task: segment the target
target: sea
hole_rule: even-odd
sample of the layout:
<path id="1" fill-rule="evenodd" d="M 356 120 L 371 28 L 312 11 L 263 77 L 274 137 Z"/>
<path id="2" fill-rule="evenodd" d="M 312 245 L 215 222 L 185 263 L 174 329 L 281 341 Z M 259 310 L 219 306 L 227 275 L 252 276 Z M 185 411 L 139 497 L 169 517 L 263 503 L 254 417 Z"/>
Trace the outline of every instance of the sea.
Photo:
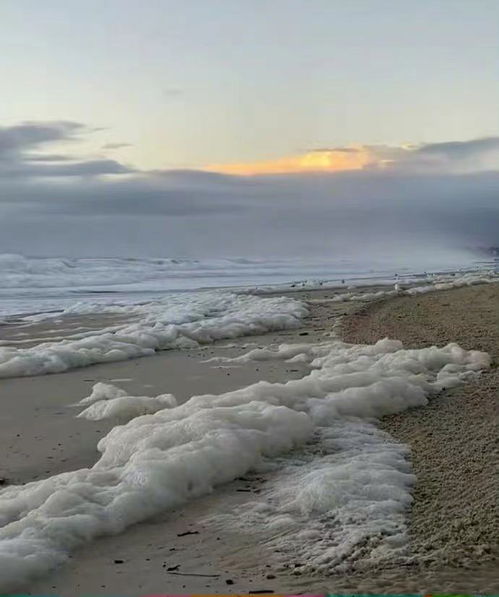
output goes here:
<path id="1" fill-rule="evenodd" d="M 217 288 L 235 292 L 247 289 L 273 289 L 277 291 L 299 287 L 313 288 L 324 284 L 358 286 L 393 283 L 399 279 L 416 279 L 429 273 L 459 272 L 498 267 L 493 257 L 473 252 L 461 252 L 419 257 L 403 254 L 374 259 L 368 256 L 345 258 L 334 256 L 255 259 L 232 257 L 212 259 L 186 259 L 167 257 L 148 258 L 118 257 L 39 257 L 0 253 L 0 316 L 7 316 L 38 313 L 60 312 L 77 304 L 100 305 L 127 305 L 154 301 L 179 292 L 189 293 Z"/>

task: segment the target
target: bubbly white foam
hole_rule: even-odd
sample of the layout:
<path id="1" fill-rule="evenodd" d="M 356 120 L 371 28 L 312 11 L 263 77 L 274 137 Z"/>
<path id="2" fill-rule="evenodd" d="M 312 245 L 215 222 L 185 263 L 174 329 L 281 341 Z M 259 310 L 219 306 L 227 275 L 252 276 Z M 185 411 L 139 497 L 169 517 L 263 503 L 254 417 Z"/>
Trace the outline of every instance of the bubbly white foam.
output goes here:
<path id="1" fill-rule="evenodd" d="M 255 541 L 264 542 L 275 554 L 283 569 L 290 568 L 299 573 L 339 574 L 373 568 L 382 564 L 409 563 L 411 558 L 406 527 L 406 511 L 412 501 L 411 491 L 415 478 L 411 471 L 408 446 L 395 441 L 372 422 L 379 417 L 426 404 L 428 394 L 473 380 L 481 369 L 488 368 L 489 356 L 480 352 L 467 353 L 454 343 L 443 348 L 431 347 L 420 350 L 403 350 L 400 342 L 385 339 L 374 346 L 370 355 L 363 347 L 327 342 L 319 344 L 283 344 L 274 348 L 255 349 L 235 358 L 220 357 L 212 360 L 235 364 L 275 360 L 306 363 L 316 369 L 306 381 L 303 394 L 314 396 L 308 402 L 314 423 L 314 434 L 305 447 L 291 458 L 281 459 L 281 466 L 269 479 L 257 497 L 243 508 L 212 516 L 208 522 L 255 535 Z M 328 377 L 325 387 L 311 382 L 315 375 L 322 377 L 325 372 Z M 379 349 L 379 359 L 372 358 Z"/>
<path id="2" fill-rule="evenodd" d="M 412 502 L 411 490 L 415 480 L 409 461 L 410 451 L 408 447 L 395 441 L 371 423 L 358 418 L 339 416 L 325 427 L 318 427 L 313 438 L 300 454 L 281 460 L 281 467 L 272 474 L 254 499 L 241 508 L 210 517 L 206 522 L 255 535 L 255 542 L 263 542 L 274 554 L 282 569 L 291 568 L 294 573 L 338 574 L 375 567 L 383 563 L 393 564 L 398 561 L 406 561 L 409 555 L 406 522 L 406 512 Z"/>
<path id="3" fill-rule="evenodd" d="M 399 341 L 385 339 L 372 346 L 350 345 L 336 340 L 318 345 L 301 345 L 298 352 L 280 348 L 281 359 L 302 353 L 312 369 L 306 377 L 284 383 L 262 382 L 225 394 L 195 396 L 182 405 L 132 419 L 129 423 L 115 427 L 99 442 L 100 460 L 91 468 L 64 473 L 22 486 L 6 487 L 0 491 L 0 590 L 4 591 L 65 561 L 69 551 L 99 535 L 117 533 L 134 523 L 211 491 L 214 487 L 290 454 L 287 468 L 282 469 L 287 480 L 275 487 L 270 510 L 272 525 L 282 525 L 286 534 L 299 527 L 299 539 L 306 565 L 332 570 L 344 562 L 343 553 L 351 562 L 362 549 L 372 558 L 398 556 L 406 539 L 402 517 L 409 500 L 408 489 L 412 481 L 403 452 L 385 443 L 372 426 L 373 418 L 426 404 L 428 395 L 470 377 L 489 365 L 488 355 L 451 344 L 443 348 L 432 347 L 405 351 Z M 323 454 L 323 458 L 310 458 L 300 470 L 293 449 L 308 442 Z M 96 388 L 92 400 L 102 398 L 104 403 L 127 397 L 109 386 Z M 325 528 L 334 541 L 322 554 L 316 538 Z M 299 491 L 292 490 L 294 480 L 301 483 Z M 311 535 L 307 535 L 307 521 L 311 521 Z"/>
<path id="4" fill-rule="evenodd" d="M 76 335 L 56 342 L 45 342 L 30 348 L 22 348 L 14 346 L 0 346 L 0 377 L 23 376 L 62 372 L 71 368 L 82 367 L 97 363 L 118 361 L 151 355 L 160 350 L 191 347 L 219 340 L 264 333 L 269 331 L 296 328 L 307 311 L 303 303 L 286 297 L 263 298 L 249 295 L 240 295 L 218 291 L 169 296 L 161 301 L 139 305 L 114 307 L 113 312 L 130 317 L 131 322 Z M 97 304 L 92 311 L 97 314 L 109 308 Z M 76 305 L 71 312 L 76 313 L 82 312 Z M 89 304 L 84 304 L 82 310 L 88 312 Z"/>
<path id="5" fill-rule="evenodd" d="M 161 300 L 137 305 L 110 305 L 86 302 L 76 303 L 64 310 L 63 314 L 77 315 L 111 313 L 130 318 L 130 322 L 102 329 L 75 333 L 65 339 L 43 343 L 31 348 L 23 348 L 19 346 L 0 345 L 0 377 L 25 376 L 61 372 L 71 368 L 82 367 L 97 363 L 118 361 L 151 355 L 157 351 L 175 348 L 188 348 L 217 340 L 264 333 L 269 331 L 296 328 L 307 311 L 303 303 L 287 297 L 263 298 L 245 291 L 237 294 L 224 291 L 213 291 L 168 295 Z M 360 301 L 366 302 L 398 295 L 414 295 L 472 285 L 499 282 L 499 275 L 492 271 L 481 271 L 450 275 L 428 276 L 429 283 L 406 286 L 396 283 L 394 287 L 372 292 L 368 290 L 338 293 L 325 300 L 329 302 Z M 32 321 L 42 321 L 55 315 L 44 313 L 26 318 Z M 268 288 L 259 290 L 264 294 L 272 289 Z"/>
<path id="6" fill-rule="evenodd" d="M 374 291 L 357 289 L 354 285 L 338 285 L 338 281 L 330 281 L 307 280 L 289 285 L 271 285 L 248 288 L 240 291 L 261 295 L 272 294 L 280 291 L 297 292 L 305 290 L 338 290 L 345 287 L 351 292 L 342 292 L 329 299 L 317 299 L 322 302 L 369 301 L 395 296 L 421 294 L 431 292 L 480 284 L 499 282 L 499 274 L 491 269 L 482 269 L 478 271 L 458 272 L 443 274 L 426 274 L 422 276 L 406 276 L 402 278 L 395 277 L 393 283 L 389 283 L 385 280 L 380 283 L 384 288 Z"/>
<path id="7" fill-rule="evenodd" d="M 170 394 L 159 395 L 155 397 L 145 396 L 128 396 L 125 391 L 111 384 L 99 382 L 93 386 L 91 395 L 81 400 L 78 405 L 91 404 L 77 415 L 80 418 L 85 418 L 89 420 L 95 420 L 112 419 L 116 422 L 126 422 L 138 416 L 148 414 L 152 414 L 165 408 L 177 406 L 177 402 L 174 396 Z"/>

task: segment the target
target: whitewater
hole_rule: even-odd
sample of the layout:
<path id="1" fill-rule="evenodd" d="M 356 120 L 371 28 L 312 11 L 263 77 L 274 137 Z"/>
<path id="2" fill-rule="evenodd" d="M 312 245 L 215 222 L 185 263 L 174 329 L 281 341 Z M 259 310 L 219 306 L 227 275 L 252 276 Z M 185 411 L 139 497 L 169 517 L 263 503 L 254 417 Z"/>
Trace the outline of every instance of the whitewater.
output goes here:
<path id="1" fill-rule="evenodd" d="M 209 288 L 276 287 L 277 291 L 304 282 L 311 286 L 322 281 L 336 286 L 344 282 L 355 286 L 379 283 L 391 283 L 396 275 L 409 280 L 420 277 L 426 272 L 441 273 L 475 269 L 485 265 L 476 254 L 462 254 L 414 259 L 398 256 L 388 256 L 382 259 L 325 257 L 319 258 L 258 259 L 238 258 L 212 259 L 138 258 L 92 258 L 36 257 L 0 253 L 0 317 L 64 310 L 78 303 L 88 303 L 102 305 L 123 305 L 156 300 L 168 294 Z"/>
<path id="2" fill-rule="evenodd" d="M 0 272 L 3 282 L 0 299 L 3 311 L 3 330 L 15 325 L 21 330 L 6 339 L 0 324 L 0 378 L 58 373 L 74 368 L 153 355 L 158 351 L 176 348 L 189 348 L 219 340 L 299 327 L 308 310 L 304 303 L 292 298 L 292 291 L 319 288 L 337 289 L 331 301 L 367 301 L 396 295 L 428 292 L 466 285 L 496 281 L 496 272 L 487 269 L 435 274 L 406 271 L 400 274 L 387 269 L 371 270 L 371 277 L 357 264 L 330 265 L 338 278 L 312 278 L 285 282 L 279 281 L 289 276 L 292 262 L 260 262 L 245 260 L 184 261 L 167 259 L 149 260 L 28 258 L 16 255 L 1 255 Z M 31 323 L 62 326 L 61 336 L 35 338 L 29 334 Z M 183 275 L 191 285 L 212 276 L 218 288 L 190 291 L 180 287 L 178 281 Z M 325 262 L 296 263 L 294 274 L 315 273 L 326 267 Z M 93 324 L 65 330 L 64 321 L 83 315 Z M 246 286 L 220 288 L 222 281 L 238 279 L 246 275 Z M 273 283 L 251 286 L 251 280 L 269 276 Z M 377 285 L 377 290 L 355 290 L 364 284 Z M 159 292 L 160 286 L 175 286 L 175 292 Z M 99 325 L 101 315 L 110 315 L 105 324 Z M 274 295 L 287 290 L 288 296 Z"/>
<path id="3" fill-rule="evenodd" d="M 384 563 L 411 563 L 406 518 L 415 479 L 411 469 L 408 447 L 396 442 L 376 426 L 379 417 L 426 405 L 431 395 L 475 379 L 491 365 L 487 353 L 464 350 L 455 344 L 411 350 L 395 339 L 384 339 L 372 346 L 343 343 L 335 334 L 338 319 L 321 342 L 283 344 L 250 350 L 237 357 L 216 357 L 213 363 L 238 367 L 245 363 L 274 360 L 304 365 L 304 377 L 277 384 L 264 381 L 216 395 L 199 394 L 180 404 L 173 394 L 134 396 L 117 385 L 97 383 L 87 397 L 68 396 L 76 417 L 97 421 L 109 418 L 115 426 L 97 444 L 99 458 L 92 467 L 69 471 L 20 486 L 8 486 L 0 490 L 0 591 L 9 590 L 64 563 L 75 548 L 99 536 L 120 533 L 131 525 L 203 495 L 251 471 L 270 473 L 266 489 L 242 512 L 226 512 L 214 522 L 248 533 L 261 528 L 267 543 L 278 551 L 282 560 L 297 552 L 307 573 L 333 574 L 372 568 Z M 159 293 L 156 280 L 145 279 L 158 263 L 145 273 L 142 261 L 120 271 L 109 263 L 92 265 L 92 286 L 110 294 L 98 300 L 88 300 L 90 287 L 83 283 L 89 272 L 73 261 L 47 260 L 41 263 L 17 255 L 4 258 L 7 304 L 3 326 L 29 330 L 34 326 L 50 326 L 69 318 L 115 315 L 121 318 L 110 325 L 65 333 L 48 341 L 22 337 L 0 342 L 0 378 L 52 374 L 83 366 L 149 356 L 161 350 L 191 348 L 221 340 L 301 327 L 309 306 L 291 291 L 319 288 L 334 289 L 324 302 L 369 301 L 397 295 L 433 292 L 469 285 L 497 283 L 499 276 L 490 269 L 429 273 L 380 270 L 370 277 L 375 289 L 366 288 L 360 270 L 329 277 L 280 278 L 270 274 L 262 284 L 248 277 L 245 286 L 192 291 L 185 288 Z M 14 297 L 23 296 L 30 308 L 24 311 L 12 309 Z"/>

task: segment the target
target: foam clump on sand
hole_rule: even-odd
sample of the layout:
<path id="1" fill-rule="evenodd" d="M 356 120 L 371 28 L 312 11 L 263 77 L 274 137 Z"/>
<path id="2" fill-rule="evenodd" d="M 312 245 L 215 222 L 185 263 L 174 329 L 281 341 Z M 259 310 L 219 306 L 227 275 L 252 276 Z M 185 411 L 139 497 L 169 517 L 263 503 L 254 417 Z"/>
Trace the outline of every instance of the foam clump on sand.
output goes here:
<path id="1" fill-rule="evenodd" d="M 374 292 L 356 292 L 344 293 L 337 295 L 330 300 L 333 302 L 358 301 L 370 301 L 382 298 L 388 298 L 394 296 L 424 294 L 437 291 L 447 290 L 480 284 L 499 282 L 499 277 L 496 273 L 492 272 L 471 272 L 463 274 L 449 275 L 436 275 L 427 277 L 428 284 L 416 285 L 405 285 L 401 283 L 396 283 L 394 289 L 390 290 L 381 290 Z"/>
<path id="2" fill-rule="evenodd" d="M 285 464 L 269 478 L 255 501 L 246 504 L 244 510 L 238 509 L 213 516 L 210 522 L 248 534 L 253 533 L 272 550 L 283 569 L 292 568 L 295 574 L 341 574 L 407 559 L 406 511 L 412 502 L 411 490 L 415 480 L 409 460 L 410 450 L 370 423 L 349 417 L 339 417 L 327 426 L 317 429 L 315 442 L 308 445 L 300 456 Z"/>
<path id="3" fill-rule="evenodd" d="M 242 296 L 219 292 L 192 294 L 190 301 L 176 297 L 168 299 L 166 303 L 160 302 L 119 308 L 115 306 L 114 311 L 136 317 L 136 321 L 93 332 L 82 337 L 71 338 L 55 342 L 45 342 L 31 348 L 0 346 L 0 378 L 63 372 L 72 368 L 84 367 L 92 364 L 119 361 L 151 355 L 157 351 L 175 348 L 187 348 L 210 343 L 216 340 L 234 338 L 247 335 L 262 334 L 269 331 L 298 328 L 307 311 L 303 303 L 286 297 L 263 298 L 254 296 Z M 101 307 L 95 306 L 97 314 Z"/>
<path id="4" fill-rule="evenodd" d="M 138 416 L 154 413 L 165 408 L 173 407 L 177 406 L 177 402 L 174 396 L 170 394 L 159 395 L 155 397 L 145 396 L 130 396 L 122 389 L 110 384 L 99 382 L 93 386 L 92 394 L 79 402 L 80 405 L 91 404 L 76 416 L 78 417 L 93 420 L 113 419 L 117 421 L 126 422 Z"/>
<path id="5" fill-rule="evenodd" d="M 489 356 L 484 352 L 465 351 L 453 343 L 442 348 L 432 347 L 416 350 L 404 350 L 400 341 L 384 339 L 374 346 L 371 353 L 355 347 L 339 351 L 337 341 L 314 344 L 280 345 L 274 349 L 266 348 L 252 350 L 236 358 L 223 358 L 227 362 L 278 360 L 293 362 L 299 358 L 313 369 L 308 379 L 307 395 L 318 393 L 307 401 L 315 423 L 314 439 L 273 475 L 254 502 L 246 505 L 245 509 L 215 515 L 211 521 L 247 533 L 257 533 L 257 539 L 273 549 L 284 568 L 290 567 L 289 562 L 299 561 L 299 573 L 341 573 L 371 569 L 383 563 L 409 562 L 405 513 L 412 500 L 410 491 L 415 480 L 409 461 L 409 448 L 395 441 L 372 422 L 379 417 L 426 404 L 428 394 L 460 384 L 471 379 L 490 364 Z M 312 380 L 328 371 L 326 400 Z"/>
<path id="6" fill-rule="evenodd" d="M 366 459 L 365 438 L 377 434 L 373 419 L 427 403 L 427 396 L 452 382 L 459 383 L 489 364 L 488 354 L 464 350 L 454 344 L 441 348 L 432 347 L 419 350 L 404 350 L 399 341 L 385 339 L 373 345 L 350 345 L 337 340 L 321 345 L 302 345 L 296 354 L 304 354 L 312 371 L 303 378 L 282 383 L 261 382 L 219 395 L 197 395 L 181 405 L 136 418 L 115 428 L 97 444 L 101 455 L 94 467 L 68 472 L 21 486 L 9 486 L 0 491 L 0 590 L 6 590 L 63 562 L 71 550 L 97 536 L 118 533 L 133 524 L 201 495 L 250 471 L 274 466 L 304 476 L 299 483 L 305 484 L 293 498 L 284 481 L 276 489 L 273 524 L 300 518 L 306 520 L 319 511 L 337 530 L 335 548 L 321 556 L 310 546 L 318 537 L 307 538 L 305 523 L 301 526 L 300 537 L 311 566 L 317 557 L 323 557 L 322 566 L 334 568 L 341 553 L 353 553 L 364 545 L 387 554 L 405 541 L 402 514 L 408 503 L 408 488 L 412 482 L 404 452 L 396 453 L 376 436 L 370 459 Z M 301 457 L 293 449 L 299 445 L 311 454 L 307 467 L 297 470 Z M 111 397 L 113 390 L 100 387 L 93 396 L 105 395 L 109 403 L 127 396 Z M 280 356 L 288 358 L 292 351 L 285 349 Z M 349 459 L 357 449 L 356 465 Z M 317 461 L 317 456 L 330 459 Z"/>
<path id="7" fill-rule="evenodd" d="M 110 400 L 128 395 L 126 391 L 112 384 L 102 382 L 98 382 L 93 385 L 91 394 L 81 400 L 76 404 L 81 405 L 85 405 L 94 403 L 98 401 Z"/>
<path id="8" fill-rule="evenodd" d="M 447 290 L 455 288 L 460 288 L 466 286 L 471 286 L 479 284 L 483 284 L 499 282 L 499 275 L 492 271 L 487 272 L 472 272 L 461 275 L 453 276 L 448 275 L 438 276 L 434 276 L 430 278 L 431 284 L 406 289 L 405 293 L 409 295 L 422 294 L 429 292 L 443 290 Z"/>
<path id="9" fill-rule="evenodd" d="M 472 285 L 499 282 L 499 274 L 493 270 L 474 271 L 445 274 L 427 274 L 423 277 L 415 275 L 402 278 L 396 277 L 392 285 L 385 279 L 379 283 L 385 288 L 376 291 L 362 290 L 354 285 L 345 286 L 337 281 L 317 280 L 307 280 L 289 285 L 272 285 L 254 287 L 239 291 L 262 295 L 281 291 L 292 292 L 297 292 L 309 290 L 332 290 L 337 291 L 344 288 L 350 291 L 337 294 L 325 302 L 368 301 L 406 294 L 411 295 L 463 287 Z"/>

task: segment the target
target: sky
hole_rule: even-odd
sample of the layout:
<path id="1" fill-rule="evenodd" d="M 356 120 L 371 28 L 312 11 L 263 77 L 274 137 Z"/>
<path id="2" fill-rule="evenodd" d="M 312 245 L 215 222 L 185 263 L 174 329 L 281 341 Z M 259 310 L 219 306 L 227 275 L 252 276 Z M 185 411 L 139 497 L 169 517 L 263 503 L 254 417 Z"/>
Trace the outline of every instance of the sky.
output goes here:
<path id="1" fill-rule="evenodd" d="M 380 252 L 424 244 L 442 248 L 499 244 L 499 84 L 499 3 L 495 0 L 232 0 L 73 0 L 0 0 L 0 251 L 36 254 L 243 255 L 291 253 L 324 254 L 361 242 Z"/>

